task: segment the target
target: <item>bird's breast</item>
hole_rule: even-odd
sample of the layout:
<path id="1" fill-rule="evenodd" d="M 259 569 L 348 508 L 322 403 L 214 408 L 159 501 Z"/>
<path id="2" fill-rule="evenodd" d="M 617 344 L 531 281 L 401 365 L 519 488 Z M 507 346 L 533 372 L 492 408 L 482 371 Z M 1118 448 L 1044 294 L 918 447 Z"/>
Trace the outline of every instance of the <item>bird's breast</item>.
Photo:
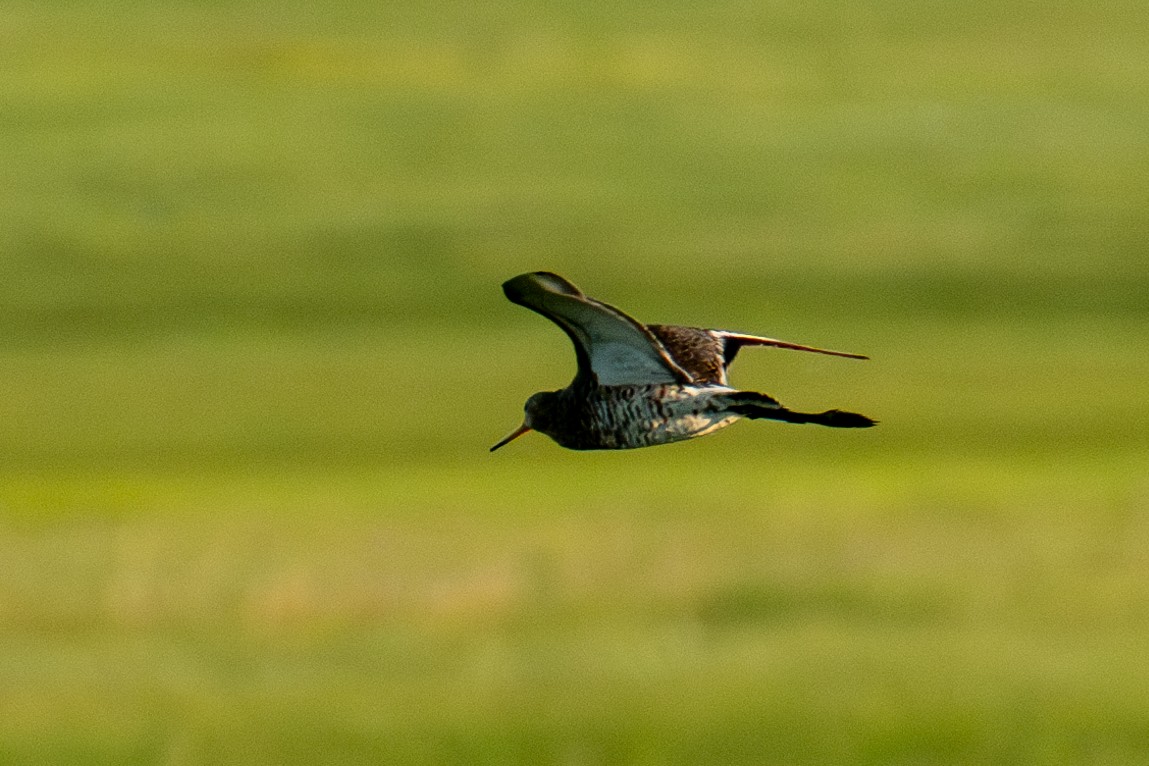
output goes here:
<path id="1" fill-rule="evenodd" d="M 710 433 L 734 422 L 739 417 L 726 412 L 722 395 L 733 390 L 725 387 L 660 384 L 652 385 L 600 386 L 571 399 L 569 417 L 564 419 L 569 425 L 560 433 L 548 433 L 561 445 L 576 449 L 627 449 L 681 441 Z"/>

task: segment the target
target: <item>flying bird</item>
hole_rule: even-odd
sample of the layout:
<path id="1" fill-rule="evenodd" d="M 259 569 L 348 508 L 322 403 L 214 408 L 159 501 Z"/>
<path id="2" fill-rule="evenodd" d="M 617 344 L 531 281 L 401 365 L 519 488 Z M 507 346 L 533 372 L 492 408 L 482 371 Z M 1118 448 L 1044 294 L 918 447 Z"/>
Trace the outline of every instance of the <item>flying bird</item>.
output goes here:
<path id="1" fill-rule="evenodd" d="M 618 309 L 586 295 L 564 277 L 548 272 L 534 272 L 513 277 L 501 286 L 508 300 L 538 313 L 557 324 L 573 341 L 578 370 L 571 384 L 561 390 L 535 393 L 527 399 L 523 424 L 490 448 L 492 452 L 531 430 L 541 432 L 565 448 L 580 450 L 639 448 L 689 439 L 715 432 L 742 418 L 776 420 L 791 423 L 810 423 L 839 428 L 865 428 L 877 422 L 861 414 L 834 409 L 818 413 L 793 412 L 768 394 L 735 389 L 728 384 L 728 369 L 742 347 L 767 346 L 859 359 L 869 357 L 728 331 L 669 325 L 644 325 Z"/>

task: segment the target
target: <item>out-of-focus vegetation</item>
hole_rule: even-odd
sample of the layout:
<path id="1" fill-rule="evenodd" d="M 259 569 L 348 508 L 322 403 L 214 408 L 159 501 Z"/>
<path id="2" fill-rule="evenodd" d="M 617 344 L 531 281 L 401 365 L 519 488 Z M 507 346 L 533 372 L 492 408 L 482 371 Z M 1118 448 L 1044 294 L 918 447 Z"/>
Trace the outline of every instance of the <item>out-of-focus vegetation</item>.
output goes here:
<path id="1" fill-rule="evenodd" d="M 1149 351 L 1149 55 L 1131 3 L 665 3 L 627 8 L 615 4 L 261 3 L 6 3 L 0 19 L 0 762 L 46 764 L 711 764 L 1139 764 L 1149 759 Z M 532 434 L 493 456 L 485 449 L 518 422 L 526 395 L 567 383 L 574 359 L 561 332 L 501 298 L 502 279 L 545 267 L 643 319 L 727 327 L 872 354 L 868 364 L 763 349 L 740 356 L 734 381 L 802 408 L 853 408 L 883 421 L 865 433 L 749 423 L 693 443 L 628 453 L 577 454 Z"/>

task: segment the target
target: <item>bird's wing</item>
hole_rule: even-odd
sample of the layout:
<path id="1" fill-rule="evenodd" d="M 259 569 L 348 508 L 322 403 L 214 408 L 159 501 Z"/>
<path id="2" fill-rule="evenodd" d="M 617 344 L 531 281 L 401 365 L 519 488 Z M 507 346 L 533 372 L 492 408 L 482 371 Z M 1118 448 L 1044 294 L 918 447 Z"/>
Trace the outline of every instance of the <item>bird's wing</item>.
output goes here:
<path id="1" fill-rule="evenodd" d="M 604 386 L 694 382 L 692 376 L 670 357 L 658 339 L 644 326 L 618 309 L 588 297 L 566 279 L 550 272 L 536 272 L 517 276 L 503 284 L 503 290 L 509 300 L 541 314 L 561 327 L 573 341 L 578 362 L 577 380 L 591 378 Z"/>
<path id="2" fill-rule="evenodd" d="M 659 339 L 672 359 L 692 376 L 697 384 L 727 385 L 725 353 L 726 349 L 725 342 L 716 331 L 692 327 L 652 324 L 646 328 Z"/>
<path id="3" fill-rule="evenodd" d="M 729 367 L 740 349 L 744 346 L 769 346 L 793 350 L 805 351 L 855 359 L 869 359 L 866 355 L 823 349 L 775 339 L 725 331 L 715 330 L 714 335 L 723 340 L 724 346 L 725 367 Z"/>
<path id="4" fill-rule="evenodd" d="M 661 341 L 668 355 L 694 378 L 695 382 L 719 385 L 728 385 L 727 370 L 742 346 L 770 346 L 861 359 L 869 358 L 861 355 L 812 347 L 774 339 L 719 330 L 667 325 L 648 325 L 647 329 Z"/>

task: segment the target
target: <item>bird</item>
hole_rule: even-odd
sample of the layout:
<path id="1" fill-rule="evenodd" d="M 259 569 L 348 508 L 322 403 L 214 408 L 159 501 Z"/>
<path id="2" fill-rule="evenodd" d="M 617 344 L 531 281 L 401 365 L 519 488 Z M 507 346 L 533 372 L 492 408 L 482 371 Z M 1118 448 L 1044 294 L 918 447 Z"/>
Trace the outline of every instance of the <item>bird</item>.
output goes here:
<path id="1" fill-rule="evenodd" d="M 834 409 L 812 414 L 790 410 L 770 395 L 730 387 L 727 370 L 742 348 L 758 346 L 797 350 L 857 359 L 868 359 L 864 355 L 830 350 L 742 333 L 694 327 L 641 323 L 617 308 L 587 296 L 570 281 L 554 273 L 541 271 L 514 276 L 501 286 L 508 300 L 538 313 L 558 325 L 573 342 L 578 368 L 572 383 L 560 390 L 534 393 L 525 401 L 523 424 L 490 448 L 491 453 L 532 430 L 542 433 L 564 448 L 575 450 L 610 450 L 639 448 L 682 441 L 710 434 L 744 418 L 815 424 L 839 428 L 866 428 L 877 423 L 866 415 Z"/>

